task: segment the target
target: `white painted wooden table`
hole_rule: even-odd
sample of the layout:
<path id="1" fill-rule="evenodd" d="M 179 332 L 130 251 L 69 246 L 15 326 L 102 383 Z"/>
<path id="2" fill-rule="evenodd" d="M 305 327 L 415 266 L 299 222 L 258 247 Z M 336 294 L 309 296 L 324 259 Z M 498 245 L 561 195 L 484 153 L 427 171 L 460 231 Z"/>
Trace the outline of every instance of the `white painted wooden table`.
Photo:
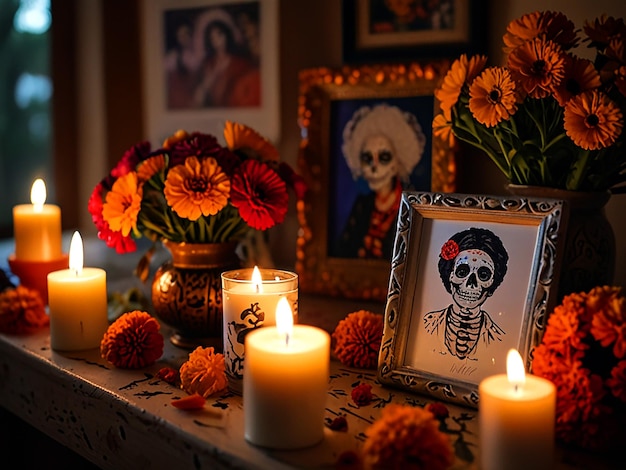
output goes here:
<path id="1" fill-rule="evenodd" d="M 49 328 L 44 328 L 37 334 L 25 336 L 0 335 L 0 405 L 69 448 L 105 469 L 186 469 L 247 468 L 254 469 L 333 468 L 342 452 L 359 448 L 364 441 L 366 428 L 379 417 L 382 409 L 389 403 L 403 403 L 420 407 L 432 399 L 381 386 L 376 380 L 375 371 L 351 369 L 331 360 L 331 374 L 329 378 L 326 419 L 328 424 L 339 415 L 346 415 L 348 431 L 334 431 L 326 427 L 323 442 L 311 448 L 293 451 L 274 451 L 258 448 L 244 440 L 242 397 L 227 392 L 210 398 L 202 411 L 182 411 L 171 406 L 171 400 L 186 396 L 185 392 L 156 378 L 157 371 L 164 366 L 178 369 L 187 358 L 189 351 L 177 348 L 167 341 L 162 358 L 153 366 L 134 371 L 117 369 L 102 359 L 97 349 L 72 353 L 59 353 L 50 348 Z M 384 305 L 300 295 L 299 307 L 300 322 L 319 326 L 330 331 L 349 313 L 362 308 L 382 314 Z M 447 405 L 450 412 L 446 425 L 457 444 L 467 452 L 463 458 L 457 458 L 454 469 L 476 469 L 478 446 L 476 410 Z M 119 257 L 110 253 L 89 260 L 89 253 L 104 253 L 96 247 L 102 243 L 94 240 L 96 249 L 88 249 L 91 242 L 86 241 L 86 265 L 107 267 L 110 290 L 131 287 L 120 280 L 132 270 L 134 259 Z M 591 459 L 560 452 L 558 468 L 614 468 Z M 375 398 L 372 404 L 359 408 L 351 401 L 350 392 L 358 383 L 370 383 Z M 5 261 L 12 247 L 11 242 L 0 242 L 0 268 L 6 269 Z M 163 327 L 162 332 L 167 339 L 170 329 Z"/>

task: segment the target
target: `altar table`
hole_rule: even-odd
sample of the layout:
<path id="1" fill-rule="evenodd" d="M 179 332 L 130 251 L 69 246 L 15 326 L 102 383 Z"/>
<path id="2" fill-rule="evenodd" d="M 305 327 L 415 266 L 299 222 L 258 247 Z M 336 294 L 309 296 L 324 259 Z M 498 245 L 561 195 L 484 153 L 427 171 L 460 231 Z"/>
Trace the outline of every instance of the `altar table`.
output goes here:
<path id="1" fill-rule="evenodd" d="M 0 405 L 20 418 L 103 469 L 201 469 L 234 468 L 259 469 L 334 468 L 341 455 L 347 451 L 357 451 L 364 442 L 368 426 L 378 418 L 386 405 L 394 403 L 422 406 L 435 401 L 431 398 L 380 385 L 376 379 L 376 371 L 348 368 L 333 358 L 328 385 L 325 434 L 321 443 L 308 449 L 281 451 L 258 448 L 244 439 L 242 396 L 226 391 L 210 397 L 201 411 L 184 411 L 171 406 L 172 400 L 186 396 L 184 391 L 159 379 L 156 373 L 163 367 L 179 368 L 191 352 L 172 345 L 168 340 L 170 329 L 162 324 L 162 332 L 166 338 L 164 354 L 154 365 L 138 370 L 119 370 L 101 358 L 98 349 L 60 354 L 50 348 L 49 327 L 33 335 L 15 336 L 0 333 Z M 299 294 L 299 323 L 318 325 L 331 333 L 338 321 L 353 311 L 364 309 L 383 314 L 384 305 L 373 303 Z M 478 414 L 475 409 L 446 404 L 451 414 L 444 422 L 457 450 L 457 458 L 453 468 L 459 470 L 478 469 Z M 563 452 L 560 448 L 557 457 L 559 469 L 607 469 L 620 467 L 583 453 Z M 105 256 L 89 265 L 106 267 L 110 278 L 130 272 L 128 260 L 121 263 L 118 256 Z M 371 384 L 374 399 L 370 405 L 358 407 L 351 399 L 351 389 L 361 383 Z M 330 425 L 338 416 L 345 416 L 348 430 L 333 430 Z M 3 264 L 10 246 L 6 241 L 0 244 L 0 268 L 7 269 Z M 129 281 L 120 283 L 111 281 L 109 291 L 129 287 Z"/>

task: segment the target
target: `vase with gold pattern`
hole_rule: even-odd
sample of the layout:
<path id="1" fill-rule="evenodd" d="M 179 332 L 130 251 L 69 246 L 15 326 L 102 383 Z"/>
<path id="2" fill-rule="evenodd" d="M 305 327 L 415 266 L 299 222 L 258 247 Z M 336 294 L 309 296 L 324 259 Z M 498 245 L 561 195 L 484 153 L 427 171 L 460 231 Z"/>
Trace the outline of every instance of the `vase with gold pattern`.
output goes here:
<path id="1" fill-rule="evenodd" d="M 236 252 L 237 242 L 213 243 L 176 243 L 164 240 L 163 245 L 171 252 L 171 259 L 158 268 L 153 279 L 151 293 L 154 312 L 157 317 L 174 330 L 169 340 L 175 345 L 182 348 L 193 349 L 198 346 L 214 347 L 217 352 L 221 352 L 223 345 L 223 308 L 221 282 L 221 272 L 241 267 L 241 262 Z"/>
<path id="2" fill-rule="evenodd" d="M 561 266 L 559 285 L 559 300 L 570 293 L 588 291 L 596 286 L 612 284 L 615 270 L 616 241 L 612 227 L 606 216 L 605 207 L 611 196 L 609 191 L 594 192 L 574 191 L 544 187 L 508 184 L 507 188 L 510 193 L 519 196 L 527 197 L 550 198 L 563 200 L 567 208 L 566 229 Z"/>

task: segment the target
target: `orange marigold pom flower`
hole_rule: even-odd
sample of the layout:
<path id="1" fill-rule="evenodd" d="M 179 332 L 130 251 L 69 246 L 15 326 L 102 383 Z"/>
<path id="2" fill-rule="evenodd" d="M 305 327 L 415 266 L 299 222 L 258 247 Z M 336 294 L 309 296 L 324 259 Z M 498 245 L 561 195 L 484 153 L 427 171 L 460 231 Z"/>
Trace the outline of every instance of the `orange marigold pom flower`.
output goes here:
<path id="1" fill-rule="evenodd" d="M 566 296 L 549 317 L 541 343 L 533 351 L 532 373 L 553 381 L 557 390 L 556 417 L 556 436 L 561 442 L 596 450 L 606 449 L 623 440 L 626 434 L 619 426 L 626 414 L 626 360 L 622 360 L 626 352 L 626 301 L 619 286 L 598 286 L 587 292 L 573 293 Z"/>
<path id="2" fill-rule="evenodd" d="M 225 372 L 225 364 L 223 354 L 214 352 L 214 348 L 210 347 L 204 348 L 200 346 L 189 354 L 189 359 L 180 367 L 181 388 L 190 394 L 197 393 L 205 398 L 226 388 L 227 386 L 227 378 Z"/>
<path id="3" fill-rule="evenodd" d="M 392 468 L 428 470 L 444 470 L 451 466 L 454 461 L 453 447 L 448 436 L 439 430 L 439 423 L 434 417 L 432 413 L 420 407 L 414 407 L 406 405 L 390 404 L 383 411 L 380 418 L 369 427 L 365 433 L 367 437 L 362 450 L 365 468 L 372 469 L 385 469 Z"/>
<path id="4" fill-rule="evenodd" d="M 4 333 L 15 334 L 26 334 L 33 333 L 39 329 L 49 324 L 49 318 L 46 314 L 44 304 L 38 291 L 20 285 L 14 288 L 8 288 L 0 293 L 0 331 Z"/>
<path id="5" fill-rule="evenodd" d="M 135 310 L 124 314 L 109 326 L 101 342 L 100 348 L 101 356 L 116 367 L 128 369 L 139 369 L 155 363 L 163 355 L 164 342 L 159 323 L 149 314 L 145 311 Z"/>
<path id="6" fill-rule="evenodd" d="M 376 367 L 378 359 L 378 354 L 382 338 L 383 326 L 383 316 L 372 312 L 364 310 L 360 310 L 349 314 L 345 319 L 339 322 L 332 335 L 334 346 L 333 351 L 337 358 L 346 366 L 353 367 L 371 369 Z"/>

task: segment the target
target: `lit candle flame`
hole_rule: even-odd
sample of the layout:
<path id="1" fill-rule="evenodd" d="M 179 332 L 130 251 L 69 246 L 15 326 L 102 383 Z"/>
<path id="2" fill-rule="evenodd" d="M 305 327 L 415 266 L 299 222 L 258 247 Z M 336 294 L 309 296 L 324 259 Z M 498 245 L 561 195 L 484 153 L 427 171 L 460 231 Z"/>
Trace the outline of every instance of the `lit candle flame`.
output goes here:
<path id="1" fill-rule="evenodd" d="M 46 188 L 44 181 L 40 177 L 33 182 L 31 189 L 31 194 L 30 198 L 36 212 L 41 212 L 45 203 L 47 195 Z"/>
<path id="2" fill-rule="evenodd" d="M 262 277 L 259 268 L 255 266 L 251 277 L 252 283 L 255 289 L 256 294 L 257 293 L 262 293 L 263 291 Z"/>
<path id="3" fill-rule="evenodd" d="M 280 335 L 285 335 L 286 345 L 288 345 L 290 336 L 292 335 L 293 329 L 293 314 L 289 302 L 286 297 L 281 297 L 277 303 L 276 312 L 276 326 L 277 330 Z"/>
<path id="4" fill-rule="evenodd" d="M 69 258 L 69 269 L 74 271 L 77 277 L 81 274 L 83 269 L 84 255 L 83 244 L 82 239 L 79 232 L 75 231 L 73 235 L 70 243 Z"/>
<path id="5" fill-rule="evenodd" d="M 525 369 L 522 357 L 516 349 L 510 349 L 507 355 L 507 373 L 508 381 L 513 385 L 515 393 L 521 390 L 525 382 Z"/>

